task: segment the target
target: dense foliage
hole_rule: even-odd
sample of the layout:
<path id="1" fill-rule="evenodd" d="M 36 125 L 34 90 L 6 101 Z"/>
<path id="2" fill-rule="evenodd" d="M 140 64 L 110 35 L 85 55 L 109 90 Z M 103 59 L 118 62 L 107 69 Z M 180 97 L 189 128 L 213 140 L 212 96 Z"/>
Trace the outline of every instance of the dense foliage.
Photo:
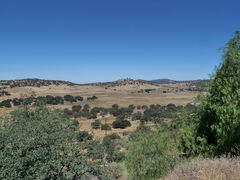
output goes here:
<path id="1" fill-rule="evenodd" d="M 55 97 L 50 95 L 44 96 L 40 96 L 36 97 L 33 95 L 29 97 L 26 97 L 18 98 L 3 100 L 5 101 L 0 102 L 0 108 L 2 107 L 11 108 L 13 103 L 14 106 L 18 106 L 22 104 L 29 105 L 35 105 L 39 103 L 40 101 L 47 105 L 53 105 L 64 104 L 65 101 L 71 102 L 71 103 L 79 101 L 83 101 L 83 97 L 79 96 L 73 97 L 75 96 L 67 95 L 63 97 L 59 96 L 57 96 Z M 12 105 L 11 103 L 12 101 Z"/>
<path id="2" fill-rule="evenodd" d="M 122 119 L 118 120 L 117 120 L 112 123 L 113 128 L 117 128 L 124 129 L 128 127 L 131 127 L 131 123 L 127 120 Z"/>
<path id="3" fill-rule="evenodd" d="M 137 179 L 135 180 L 144 179 L 142 180 L 149 179 L 158 179 L 166 175 L 169 171 L 173 169 L 176 164 L 179 160 L 179 156 L 177 152 L 177 148 L 174 143 L 174 139 L 170 133 L 166 132 L 161 132 L 159 127 L 159 131 L 152 131 L 148 126 L 141 125 L 129 138 L 130 141 L 129 146 L 129 152 L 126 157 L 126 163 L 130 179 Z"/>
<path id="4" fill-rule="evenodd" d="M 236 32 L 235 37 L 228 42 L 223 50 L 223 58 L 222 62 L 216 70 L 209 92 L 203 99 L 199 110 L 195 118 L 196 119 L 196 123 L 182 131 L 182 135 L 180 143 L 183 151 L 189 156 L 218 156 L 224 154 L 239 155 L 240 143 L 240 105 L 239 101 L 240 97 L 240 78 L 239 80 L 240 72 L 240 32 Z"/>
<path id="5" fill-rule="evenodd" d="M 71 126 L 77 126 L 68 119 L 63 117 L 61 111 L 57 110 L 51 111 L 43 106 L 38 106 L 34 108 L 30 108 L 25 106 L 11 113 L 10 117 L 1 119 L 0 126 L 0 179 L 13 179 L 11 180 L 20 179 L 79 179 L 83 177 L 97 177 L 100 179 L 112 179 L 109 173 L 106 169 L 101 160 L 97 161 L 89 161 L 88 157 L 80 143 L 77 143 L 76 138 L 76 133 Z"/>

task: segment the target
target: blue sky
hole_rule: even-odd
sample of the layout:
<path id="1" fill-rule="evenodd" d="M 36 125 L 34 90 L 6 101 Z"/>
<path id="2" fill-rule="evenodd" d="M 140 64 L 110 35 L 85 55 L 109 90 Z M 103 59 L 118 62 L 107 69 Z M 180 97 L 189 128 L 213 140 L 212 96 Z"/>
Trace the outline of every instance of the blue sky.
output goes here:
<path id="1" fill-rule="evenodd" d="M 80 83 L 100 81 L 109 81 L 127 77 L 138 79 L 147 79 L 168 78 L 178 80 L 200 79 L 207 78 L 221 60 L 221 55 L 218 51 L 233 35 L 236 30 L 240 29 L 240 21 L 239 0 L 201 0 L 196 1 L 190 0 L 84 0 L 41 0 L 37 1 L 29 0 L 6 0 L 0 2 L 0 79 L 38 78 L 67 80 Z"/>

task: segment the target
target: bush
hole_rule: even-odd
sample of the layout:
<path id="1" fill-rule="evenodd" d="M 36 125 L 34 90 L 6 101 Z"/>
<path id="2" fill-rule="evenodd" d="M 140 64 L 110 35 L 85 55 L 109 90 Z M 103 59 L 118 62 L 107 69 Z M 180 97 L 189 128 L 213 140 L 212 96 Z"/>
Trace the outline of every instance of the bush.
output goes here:
<path id="1" fill-rule="evenodd" d="M 79 131 L 77 134 L 76 139 L 81 142 L 84 141 L 88 140 L 92 140 L 93 136 L 86 131 Z"/>
<path id="2" fill-rule="evenodd" d="M 110 164 L 109 163 L 110 170 L 112 173 L 112 177 L 113 175 L 114 179 L 116 179 L 120 178 L 123 174 L 124 170 L 124 166 L 121 164 L 114 162 Z"/>
<path id="3" fill-rule="evenodd" d="M 125 120 L 117 120 L 112 123 L 113 128 L 119 128 L 124 129 L 128 127 L 131 127 L 131 123 L 129 121 Z"/>
<path id="4" fill-rule="evenodd" d="M 79 124 L 78 120 L 73 120 L 72 124 L 72 128 L 73 130 L 77 130 L 79 128 Z"/>
<path id="5" fill-rule="evenodd" d="M 38 106 L 34 108 L 30 108 L 26 106 L 12 112 L 9 117 L 0 120 L 0 179 L 80 179 L 86 175 L 98 177 L 98 179 L 112 179 L 111 175 L 102 161 L 95 161 L 89 162 L 84 151 L 83 146 L 79 143 L 75 143 L 75 132 L 71 130 L 72 122 L 62 116 L 62 111 L 58 110 L 52 111 L 43 106 Z"/>
<path id="6" fill-rule="evenodd" d="M 91 127 L 94 129 L 100 129 L 101 125 L 101 122 L 99 120 L 95 120 L 95 121 L 91 123 Z"/>
<path id="7" fill-rule="evenodd" d="M 12 107 L 11 102 L 13 100 L 10 99 L 6 99 L 8 100 L 5 100 L 0 103 L 0 107 L 12 108 L 10 107 Z"/>
<path id="8" fill-rule="evenodd" d="M 104 143 L 102 143 L 104 147 L 107 154 L 107 160 L 110 162 L 114 162 L 112 161 L 118 162 L 122 160 L 124 156 L 124 154 L 122 153 L 118 153 L 120 152 L 116 150 L 116 144 L 117 146 L 116 140 L 120 139 L 120 135 L 119 137 L 115 132 L 114 134 L 110 135 L 104 137 L 103 142 Z"/>
<path id="9" fill-rule="evenodd" d="M 71 95 L 65 95 L 64 98 L 64 100 L 72 103 L 72 102 L 76 102 L 75 98 Z"/>
<path id="10" fill-rule="evenodd" d="M 192 134 L 194 139 L 195 145 L 199 147 L 201 143 L 202 145 L 201 149 L 204 150 L 197 153 L 201 154 L 213 154 L 214 156 L 218 156 L 224 154 L 238 155 L 236 153 L 240 147 L 240 110 L 239 112 L 240 106 L 239 100 L 240 98 L 239 88 L 240 80 L 239 78 L 240 74 L 240 32 L 238 31 L 233 39 L 229 41 L 224 49 L 223 54 L 223 60 L 219 67 L 217 68 L 214 79 L 212 82 L 209 92 L 202 101 L 199 110 L 197 118 L 198 122 L 196 127 L 193 129 Z M 210 149 L 207 147 L 211 147 Z"/>
<path id="11" fill-rule="evenodd" d="M 83 97 L 79 96 L 77 96 L 76 95 L 75 100 L 79 101 L 83 101 L 84 100 Z"/>
<path id="12" fill-rule="evenodd" d="M 140 112 L 138 112 L 132 115 L 132 121 L 141 120 L 142 118 L 142 113 Z"/>
<path id="13" fill-rule="evenodd" d="M 89 104 L 85 104 L 83 108 L 83 111 L 88 112 L 89 112 L 90 108 Z"/>
<path id="14" fill-rule="evenodd" d="M 72 111 L 68 109 L 64 109 L 63 113 L 68 116 L 72 116 L 73 114 L 73 112 Z"/>
<path id="15" fill-rule="evenodd" d="M 18 106 L 22 103 L 21 102 L 18 98 L 14 98 L 13 101 L 12 101 L 14 106 Z"/>
<path id="16" fill-rule="evenodd" d="M 177 147 L 176 147 L 173 139 L 169 133 L 159 133 L 154 131 L 148 130 L 145 131 L 139 130 L 132 134 L 134 134 L 130 140 L 129 145 L 129 152 L 126 157 L 126 164 L 128 172 L 130 179 L 158 179 L 164 176 L 173 169 L 178 162 L 179 158 L 177 151 Z"/>
<path id="17" fill-rule="evenodd" d="M 76 105 L 72 106 L 72 112 L 75 112 L 73 113 L 78 112 L 81 110 L 81 107 L 82 109 L 81 105 Z"/>
<path id="18" fill-rule="evenodd" d="M 129 131 L 125 131 L 121 134 L 124 136 L 128 136 L 130 134 Z"/>
<path id="19" fill-rule="evenodd" d="M 101 130 L 112 130 L 111 125 L 109 124 L 102 124 L 101 126 Z"/>

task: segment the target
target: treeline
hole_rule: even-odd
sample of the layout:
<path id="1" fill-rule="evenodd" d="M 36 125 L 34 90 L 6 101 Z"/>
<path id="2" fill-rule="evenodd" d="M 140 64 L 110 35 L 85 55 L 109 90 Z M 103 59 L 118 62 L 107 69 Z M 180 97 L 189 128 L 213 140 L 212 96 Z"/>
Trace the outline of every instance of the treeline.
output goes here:
<path id="1" fill-rule="evenodd" d="M 64 115 L 70 118 L 81 118 L 83 117 L 89 119 L 95 119 L 99 118 L 102 119 L 106 114 L 111 115 L 117 119 L 111 124 L 102 124 L 100 120 L 96 120 L 96 121 L 92 123 L 92 128 L 95 129 L 107 130 L 111 130 L 111 128 L 119 128 L 123 129 L 132 126 L 130 121 L 134 121 L 139 120 L 143 123 L 151 122 L 156 123 L 164 122 L 166 118 L 171 119 L 176 119 L 177 115 L 183 111 L 187 111 L 192 113 L 196 111 L 197 107 L 193 105 L 189 104 L 185 106 L 177 106 L 173 104 L 168 104 L 167 106 L 155 105 L 145 106 L 147 105 L 139 106 L 130 105 L 127 107 L 121 107 L 117 104 L 113 104 L 111 108 L 97 107 L 91 108 L 88 103 L 83 106 L 77 105 L 72 106 L 72 109 L 64 109 Z"/>
<path id="2" fill-rule="evenodd" d="M 28 86 L 37 87 L 53 85 L 58 85 L 56 86 L 64 84 L 70 86 L 76 85 L 75 84 L 70 82 L 57 80 L 50 80 L 34 79 L 22 79 L 20 80 L 12 80 L 4 81 L 0 81 L 0 85 L 8 86 L 12 88 L 17 87 L 24 87 Z"/>
<path id="3" fill-rule="evenodd" d="M 64 102 L 68 102 L 72 103 L 74 102 L 83 101 L 84 99 L 83 97 L 79 96 L 65 95 L 64 97 L 58 96 L 54 96 L 48 95 L 46 96 L 42 96 L 34 97 L 34 96 L 23 98 L 17 98 L 4 100 L 1 102 L 0 103 L 0 108 L 3 107 L 10 108 L 13 106 L 18 106 L 22 104 L 29 105 L 34 105 L 39 102 L 41 101 L 43 103 L 47 105 L 53 105 L 64 104 Z M 97 99 L 96 95 L 91 97 L 88 97 L 87 100 L 90 101 L 90 100 L 93 101 Z"/>

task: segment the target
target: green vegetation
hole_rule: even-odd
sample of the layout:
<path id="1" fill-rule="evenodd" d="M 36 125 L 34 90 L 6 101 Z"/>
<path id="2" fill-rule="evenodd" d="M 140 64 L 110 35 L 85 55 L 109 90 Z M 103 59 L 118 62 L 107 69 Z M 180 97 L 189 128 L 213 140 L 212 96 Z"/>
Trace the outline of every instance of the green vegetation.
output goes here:
<path id="1" fill-rule="evenodd" d="M 11 102 L 13 100 L 9 99 L 6 99 L 8 100 L 5 100 L 1 102 L 0 103 L 0 109 L 2 107 L 11 108 L 12 107 Z"/>
<path id="2" fill-rule="evenodd" d="M 76 99 L 71 95 L 65 95 L 64 98 L 64 100 L 70 102 L 71 103 L 76 102 Z"/>
<path id="3" fill-rule="evenodd" d="M 80 96 L 76 96 L 76 97 L 69 95 L 63 96 L 65 97 L 57 96 L 56 97 L 49 95 L 45 96 L 41 96 L 35 97 L 33 94 L 32 96 L 24 98 L 20 98 L 8 99 L 1 102 L 0 103 L 0 108 L 3 107 L 10 108 L 12 107 L 11 102 L 12 102 L 14 106 L 18 106 L 22 104 L 29 105 L 35 105 L 39 103 L 40 101 L 47 105 L 53 105 L 64 104 L 64 101 L 70 102 L 71 103 L 79 101 L 83 101 L 83 98 Z M 94 96 L 95 97 L 94 99 L 98 98 L 95 96 Z"/>
<path id="4" fill-rule="evenodd" d="M 171 133 L 165 132 L 163 133 L 159 131 L 154 131 L 147 127 L 142 125 L 130 136 L 129 147 L 129 152 L 126 158 L 126 164 L 128 169 L 129 175 L 131 179 L 158 179 L 165 175 L 173 169 L 179 160 L 179 154 L 176 146 L 172 137 Z"/>
<path id="5" fill-rule="evenodd" d="M 191 180 L 201 171 L 205 173 L 206 177 L 210 177 L 208 171 L 212 166 L 207 165 L 214 160 L 203 161 L 195 163 L 197 158 L 217 158 L 223 156 L 239 157 L 240 153 L 240 64 L 240 32 L 236 32 L 235 37 L 228 42 L 223 50 L 223 59 L 216 71 L 211 81 L 203 81 L 195 86 L 202 91 L 209 91 L 203 95 L 197 97 L 196 101 L 199 105 L 188 104 L 184 107 L 171 104 L 164 106 L 157 104 L 139 106 L 131 105 L 124 107 L 114 104 L 111 108 L 95 107 L 91 108 L 89 104 L 81 105 L 73 105 L 71 109 L 57 110 L 46 109 L 45 104 L 62 104 L 66 101 L 71 102 L 84 101 L 81 96 L 74 97 L 68 94 L 63 98 L 58 96 L 34 97 L 8 99 L 1 102 L 0 107 L 19 106 L 19 109 L 14 111 L 7 117 L 0 119 L 0 179 L 88 179 L 95 178 L 107 180 L 120 177 L 125 168 L 121 166 L 124 162 L 128 171 L 129 179 L 146 180 L 164 178 L 164 177 L 176 179 L 176 173 L 180 177 L 186 177 L 183 172 L 188 174 Z M 91 121 L 92 132 L 96 129 L 107 130 L 114 128 L 124 129 L 131 126 L 129 119 L 141 122 L 135 131 L 122 131 L 123 138 L 116 134 L 107 135 L 102 139 L 93 140 L 93 134 L 86 131 L 82 131 L 78 120 L 73 118 L 98 119 L 102 119 L 106 115 L 117 119 L 111 124 L 102 124 L 100 120 Z M 221 164 L 217 159 L 214 167 L 226 169 L 226 164 L 233 168 L 232 175 L 238 178 L 238 167 L 230 161 L 224 158 L 225 163 Z M 85 99 L 89 101 L 97 100 L 96 95 Z M 211 177 L 218 177 L 216 173 Z M 150 88 L 147 92 L 151 93 Z M 180 165 L 183 163 L 188 165 Z"/>
<path id="6" fill-rule="evenodd" d="M 0 134 L 0 179 L 78 179 L 84 177 L 97 177 L 101 179 L 112 179 L 111 174 L 104 165 L 102 161 L 88 162 L 89 157 L 88 157 L 80 143 L 76 143 L 75 139 L 77 132 L 72 130 L 72 124 L 69 119 L 62 117 L 61 111 L 57 110 L 51 111 L 43 106 L 39 106 L 31 108 L 25 106 L 11 113 L 10 117 L 1 119 Z"/>
<path id="7" fill-rule="evenodd" d="M 224 154 L 238 155 L 240 146 L 240 135 L 239 131 L 240 125 L 240 106 L 239 102 L 240 96 L 239 86 L 240 82 L 239 78 L 240 72 L 240 33 L 237 31 L 235 37 L 228 42 L 223 50 L 223 58 L 222 62 L 217 69 L 209 91 L 209 94 L 205 96 L 196 117 L 195 116 L 197 123 L 183 131 L 182 142 L 184 152 L 191 156 L 199 155 L 206 156 L 218 156 Z"/>
<path id="8" fill-rule="evenodd" d="M 112 123 L 113 128 L 117 128 L 124 129 L 128 127 L 131 127 L 131 123 L 127 120 L 119 119 L 121 120 L 117 120 Z"/>
<path id="9" fill-rule="evenodd" d="M 89 101 L 93 101 L 99 98 L 95 97 L 97 96 L 93 96 L 91 97 L 87 97 L 88 102 Z"/>
<path id="10" fill-rule="evenodd" d="M 232 157 L 236 157 L 240 155 L 240 102 L 239 104 L 240 94 L 239 88 L 240 82 L 240 32 L 238 31 L 233 39 L 228 42 L 223 50 L 223 58 L 222 62 L 216 70 L 213 80 L 206 82 L 201 82 L 210 88 L 207 94 L 202 96 L 197 100 L 201 102 L 199 106 L 189 104 L 185 107 L 180 107 L 170 104 L 164 107 L 157 105 L 152 105 L 149 107 L 141 107 L 145 110 L 141 120 L 142 123 L 135 132 L 130 135 L 128 144 L 129 152 L 126 157 L 126 163 L 129 173 L 130 179 L 158 179 L 165 176 L 168 173 L 178 164 L 182 162 L 187 161 L 200 157 L 211 157 L 211 158 L 229 155 Z M 201 166 L 201 163 L 195 165 L 191 165 L 190 168 L 183 168 L 183 171 L 193 178 L 192 173 L 188 173 L 186 169 L 196 169 L 196 175 L 200 171 L 194 167 Z M 164 118 L 171 118 L 173 121 L 166 124 L 162 123 Z M 147 126 L 149 121 L 155 123 L 154 127 Z M 231 170 L 222 171 L 224 176 L 229 177 L 226 173 Z M 187 177 L 182 172 L 178 172 L 180 177 Z M 206 177 L 209 177 L 207 173 L 209 168 L 204 169 Z M 136 114 L 134 114 L 133 119 L 136 120 Z M 213 171 L 216 178 L 217 172 Z M 238 167 L 235 171 L 240 171 Z M 199 84 L 200 87 L 205 85 Z M 206 87 L 201 90 L 205 91 Z M 234 177 L 237 177 L 236 172 Z M 220 164 L 222 167 L 224 164 Z"/>
<path id="11" fill-rule="evenodd" d="M 94 129 L 100 129 L 101 125 L 101 122 L 99 120 L 95 120 L 92 124 L 91 122 L 91 127 Z"/>
<path id="12" fill-rule="evenodd" d="M 76 136 L 76 139 L 81 142 L 83 141 L 92 140 L 93 136 L 86 131 L 79 131 Z"/>
<path id="13" fill-rule="evenodd" d="M 0 97 L 5 96 L 10 96 L 11 94 L 4 90 L 2 91 L 0 91 Z"/>

